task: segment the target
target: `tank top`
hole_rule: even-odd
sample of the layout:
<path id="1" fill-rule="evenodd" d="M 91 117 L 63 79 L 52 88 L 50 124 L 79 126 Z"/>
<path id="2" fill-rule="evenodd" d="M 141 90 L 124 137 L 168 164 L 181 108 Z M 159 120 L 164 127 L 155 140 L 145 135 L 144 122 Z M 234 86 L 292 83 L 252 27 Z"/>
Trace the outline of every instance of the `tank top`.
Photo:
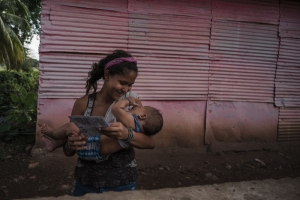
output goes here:
<path id="1" fill-rule="evenodd" d="M 84 185 L 88 185 L 93 186 L 97 188 L 102 187 L 114 187 L 128 184 L 135 181 L 138 177 L 135 161 L 135 153 L 133 147 L 129 146 L 129 147 L 121 150 L 117 152 L 110 154 L 107 160 L 98 163 L 93 161 L 89 161 L 78 158 L 77 163 L 74 174 L 75 180 L 79 182 Z M 87 107 L 84 115 L 89 116 L 91 115 L 94 102 L 96 97 L 96 93 L 92 93 L 94 94 L 89 95 Z M 115 102 L 110 106 L 105 116 L 106 121 L 110 122 L 114 117 L 111 112 L 111 108 Z M 137 95 L 133 93 L 128 93 L 121 98 L 122 99 L 129 95 L 137 97 Z"/>

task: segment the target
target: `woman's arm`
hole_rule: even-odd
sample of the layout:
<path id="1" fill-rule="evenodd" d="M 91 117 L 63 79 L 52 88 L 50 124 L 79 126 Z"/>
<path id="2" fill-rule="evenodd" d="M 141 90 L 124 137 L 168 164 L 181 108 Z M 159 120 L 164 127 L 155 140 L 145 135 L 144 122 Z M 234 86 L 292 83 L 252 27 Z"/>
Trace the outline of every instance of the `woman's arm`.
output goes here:
<path id="1" fill-rule="evenodd" d="M 64 154 L 69 157 L 74 155 L 76 151 L 86 149 L 85 145 L 84 147 L 83 145 L 87 142 L 83 141 L 82 142 L 83 137 L 77 133 L 72 132 L 68 132 L 65 134 L 69 135 L 65 145 L 63 147 Z M 87 95 L 85 96 L 80 98 L 75 101 L 72 111 L 71 115 L 82 115 L 84 114 L 86 105 L 88 100 L 88 96 Z"/>
<path id="2" fill-rule="evenodd" d="M 116 123 L 110 123 L 110 127 L 104 127 L 100 128 L 102 134 L 106 135 L 107 136 L 116 140 L 125 140 L 127 139 L 129 135 L 129 131 L 128 130 L 123 124 L 119 122 L 114 122 Z M 134 147 L 141 149 L 154 149 L 155 147 L 155 141 L 153 136 L 148 136 L 142 133 L 138 133 L 134 131 L 133 132 L 133 138 L 128 143 Z M 137 106 L 143 106 L 141 100 L 137 98 L 130 96 L 129 99 L 134 102 L 133 104 Z"/>
<path id="3" fill-rule="evenodd" d="M 133 130 L 133 139 L 128 143 L 131 145 L 139 149 L 154 149 L 155 147 L 155 141 L 153 136 L 148 136 L 144 134 L 135 132 Z"/>
<path id="4" fill-rule="evenodd" d="M 120 122 L 110 123 L 110 127 L 102 127 L 101 129 L 101 133 L 111 138 L 119 140 L 125 140 L 128 138 L 129 132 L 128 134 L 128 129 L 121 123 Z M 155 148 L 155 144 L 154 137 L 152 136 L 148 136 L 142 133 L 137 133 L 133 131 L 133 137 L 131 141 L 128 143 L 134 147 L 141 149 L 153 149 Z"/>

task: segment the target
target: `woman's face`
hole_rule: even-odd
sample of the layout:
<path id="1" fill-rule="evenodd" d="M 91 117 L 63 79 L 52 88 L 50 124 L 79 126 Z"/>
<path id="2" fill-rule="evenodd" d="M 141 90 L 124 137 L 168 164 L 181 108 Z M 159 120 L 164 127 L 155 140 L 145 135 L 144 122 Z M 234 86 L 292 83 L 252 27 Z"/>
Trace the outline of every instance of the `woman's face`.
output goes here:
<path id="1" fill-rule="evenodd" d="M 108 79 L 106 79 L 107 87 L 108 92 L 111 97 L 115 100 L 119 100 L 123 95 L 131 90 L 137 76 L 137 73 L 134 71 L 127 71 L 123 74 L 125 75 L 118 75 L 118 74 L 111 76 L 112 75 L 108 75 Z"/>

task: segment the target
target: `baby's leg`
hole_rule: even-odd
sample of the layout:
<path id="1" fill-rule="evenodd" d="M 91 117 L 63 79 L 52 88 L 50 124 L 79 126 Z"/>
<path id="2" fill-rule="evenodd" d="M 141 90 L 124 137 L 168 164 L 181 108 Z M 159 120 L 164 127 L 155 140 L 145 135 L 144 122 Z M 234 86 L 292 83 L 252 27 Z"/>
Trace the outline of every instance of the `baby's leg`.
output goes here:
<path id="1" fill-rule="evenodd" d="M 86 143 L 86 149 L 79 151 L 77 151 L 78 156 L 82 159 L 85 160 L 92 160 L 98 162 L 100 162 L 108 159 L 109 154 L 116 152 L 122 149 L 122 148 L 117 140 L 108 137 L 102 134 L 100 138 L 100 136 L 92 136 L 87 138 Z"/>
<path id="2" fill-rule="evenodd" d="M 54 129 L 49 127 L 47 124 L 42 124 L 41 127 L 41 132 L 43 135 L 47 135 L 46 136 L 54 139 L 55 137 L 53 135 Z"/>
<path id="3" fill-rule="evenodd" d="M 45 148 L 44 149 L 49 152 L 51 152 L 58 148 L 63 146 L 66 140 L 66 136 L 63 137 L 64 134 L 63 129 L 63 128 L 65 125 L 56 130 L 53 129 L 48 126 L 49 125 L 43 124 L 41 127 L 42 139 L 45 144 Z M 61 139 L 56 139 L 56 138 L 60 138 Z"/>
<path id="4" fill-rule="evenodd" d="M 44 149 L 49 152 L 51 152 L 58 148 L 63 146 L 64 145 L 66 141 L 65 139 L 57 140 L 51 138 L 46 135 L 42 135 L 42 139 L 45 144 L 45 145 Z"/>

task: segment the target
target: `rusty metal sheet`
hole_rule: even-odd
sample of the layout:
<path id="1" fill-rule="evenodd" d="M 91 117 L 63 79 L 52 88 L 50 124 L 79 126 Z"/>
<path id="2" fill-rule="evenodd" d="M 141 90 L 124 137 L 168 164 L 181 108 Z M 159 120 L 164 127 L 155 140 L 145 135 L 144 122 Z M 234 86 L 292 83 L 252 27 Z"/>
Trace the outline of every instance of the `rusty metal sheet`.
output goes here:
<path id="1" fill-rule="evenodd" d="M 55 1 L 44 1 L 42 16 L 42 36 L 40 48 L 41 57 L 40 61 L 41 69 L 39 98 L 76 98 L 83 95 L 86 77 L 92 63 L 115 49 L 128 49 L 138 60 L 139 76 L 133 89 L 141 98 L 149 100 L 178 100 L 207 99 L 209 63 L 208 59 L 211 8 L 207 1 L 200 2 L 196 10 L 191 3 L 177 2 L 181 5 L 185 4 L 185 8 L 179 8 L 169 2 L 152 14 L 147 15 L 139 13 L 142 7 L 148 7 L 147 3 L 158 6 L 158 2 L 140 2 L 131 1 L 128 9 L 134 14 L 128 12 L 122 3 L 123 12 L 111 12 L 117 1 L 113 1 L 110 9 L 107 3 L 102 11 L 102 1 L 90 2 L 68 0 L 63 2 Z M 188 14 L 186 16 L 178 15 L 177 8 Z M 200 87 L 190 87 L 190 85 L 197 85 Z"/>
<path id="2" fill-rule="evenodd" d="M 234 21 L 255 22 L 259 23 L 274 24 L 279 24 L 279 1 L 269 0 L 249 0 L 245 1 L 237 0 L 212 0 L 212 15 L 213 19 L 224 19 Z"/>
<path id="3" fill-rule="evenodd" d="M 300 38 L 300 2 L 298 1 L 284 0 L 282 0 L 280 4 L 280 18 L 279 33 L 280 37 L 285 38 L 285 37 L 296 38 Z"/>
<path id="4" fill-rule="evenodd" d="M 279 40 L 277 36 L 277 25 L 265 24 L 220 20 L 213 20 L 212 25 L 210 48 L 210 58 L 212 59 L 209 71 L 209 89 L 208 98 L 211 100 L 236 101 L 263 102 L 274 102 L 274 85 L 277 57 L 279 45 Z"/>
<path id="5" fill-rule="evenodd" d="M 277 68 L 275 86 L 275 102 L 276 106 L 281 107 L 300 107 L 300 65 L 295 67 L 289 66 L 278 66 Z"/>
<path id="6" fill-rule="evenodd" d="M 41 53 L 40 56 L 40 62 L 39 91 L 39 98 L 77 98 L 85 94 L 85 86 L 87 75 L 90 70 L 93 63 L 100 61 L 98 60 L 104 56 L 96 55 L 73 54 L 53 53 Z"/>
<path id="7" fill-rule="evenodd" d="M 127 50 L 128 36 L 128 23 L 127 2 L 121 1 L 76 1 L 70 0 L 64 1 L 46 0 L 42 2 L 43 6 L 41 16 L 42 30 L 40 48 L 40 75 L 39 98 L 77 98 L 85 94 L 85 83 L 88 72 L 91 68 L 92 63 L 97 62 L 106 55 L 116 49 L 122 49 Z M 99 83 L 101 87 L 101 81 Z"/>
<path id="8" fill-rule="evenodd" d="M 210 63 L 199 60 L 192 61 L 188 59 L 173 59 L 161 58 L 157 60 L 154 58 L 136 57 L 138 61 L 139 71 L 138 77 L 133 87 L 133 91 L 139 94 L 141 99 L 148 100 L 160 100 L 165 99 L 176 100 L 193 99 L 207 99 L 208 79 L 207 73 Z M 89 55 L 79 54 L 74 57 L 74 54 L 50 53 L 45 54 L 41 54 L 40 65 L 40 77 L 39 98 L 77 98 L 85 94 L 85 85 L 88 72 L 91 68 L 92 63 L 97 62 L 104 56 L 102 55 Z M 102 80 L 97 81 L 100 89 Z M 200 85 L 197 87 L 190 87 L 190 85 Z M 162 77 L 170 77 L 167 79 Z M 160 67 L 165 65 L 165 68 Z"/>
<path id="9" fill-rule="evenodd" d="M 273 104 L 265 103 L 239 102 L 213 101 L 208 101 L 206 111 L 206 119 L 205 142 L 206 144 L 210 144 L 214 142 L 276 142 L 277 136 L 278 116 L 279 108 L 275 108 Z"/>
<path id="10" fill-rule="evenodd" d="M 300 107 L 300 46 L 300 2 L 292 1 L 282 1 L 280 5 L 280 13 L 281 11 L 279 30 L 279 34 L 281 38 L 280 42 L 280 46 L 277 64 L 277 67 L 275 83 L 275 102 L 276 106 L 283 107 Z"/>
<path id="11" fill-rule="evenodd" d="M 121 0 L 108 0 L 110 1 L 104 0 L 42 0 L 42 8 L 46 7 L 48 5 L 62 5 L 75 8 L 77 7 L 82 8 L 86 8 L 90 10 L 91 12 L 94 10 L 100 10 L 98 9 L 105 10 L 118 11 L 125 12 L 123 11 L 127 12 L 127 9 L 128 5 L 127 1 Z"/>
<path id="12" fill-rule="evenodd" d="M 144 14 L 130 13 L 129 26 L 129 40 L 128 47 L 131 52 L 141 56 L 162 57 L 168 57 L 200 59 L 208 59 L 210 28 L 211 24 L 210 19 L 206 19 L 201 17 L 172 15 L 162 15 L 154 14 L 150 15 Z"/>
<path id="13" fill-rule="evenodd" d="M 204 60 L 195 60 L 176 58 L 157 58 L 148 56 L 150 57 L 139 57 L 138 63 L 139 67 L 139 75 L 134 85 L 133 90 L 137 92 L 142 99 L 153 100 L 194 100 L 198 99 L 205 100 L 207 99 L 208 81 L 208 74 L 209 62 Z"/>
<path id="14" fill-rule="evenodd" d="M 103 10 L 101 8 L 92 10 L 86 8 L 82 8 L 59 5 L 50 5 L 43 7 L 42 16 L 42 34 L 40 48 L 40 53 L 49 52 L 56 52 L 91 53 L 106 53 L 111 52 L 116 49 L 127 49 L 128 37 L 128 12 L 118 12 Z"/>
<path id="15" fill-rule="evenodd" d="M 142 98 L 149 100 L 207 100 L 209 59 L 208 55 L 209 47 L 210 26 L 211 22 L 209 18 L 210 13 L 208 12 L 208 16 L 185 16 L 184 12 L 180 15 L 173 14 L 173 5 L 171 3 L 167 6 L 159 8 L 165 10 L 164 14 L 159 11 L 153 11 L 155 14 L 143 14 L 137 13 L 137 10 L 141 11 L 140 7 L 133 13 L 129 14 L 129 39 L 128 48 L 130 52 L 139 57 L 139 76 L 134 87 Z M 151 1 L 151 5 L 154 5 L 156 1 Z M 140 3 L 135 6 L 142 6 Z M 191 13 L 195 12 L 191 9 Z"/>
<path id="16" fill-rule="evenodd" d="M 300 108 L 291 108 L 281 107 L 279 111 L 278 133 L 278 142 L 291 142 L 300 141 Z"/>
<path id="17" fill-rule="evenodd" d="M 194 16 L 198 16 L 209 17 L 211 14 L 211 0 L 199 0 L 195 1 L 183 0 L 163 0 L 165 1 L 157 0 L 142 0 L 144 1 L 136 0 L 128 0 L 128 11 L 131 13 L 142 13 L 161 14 L 165 15 L 166 14 L 177 15 Z"/>

